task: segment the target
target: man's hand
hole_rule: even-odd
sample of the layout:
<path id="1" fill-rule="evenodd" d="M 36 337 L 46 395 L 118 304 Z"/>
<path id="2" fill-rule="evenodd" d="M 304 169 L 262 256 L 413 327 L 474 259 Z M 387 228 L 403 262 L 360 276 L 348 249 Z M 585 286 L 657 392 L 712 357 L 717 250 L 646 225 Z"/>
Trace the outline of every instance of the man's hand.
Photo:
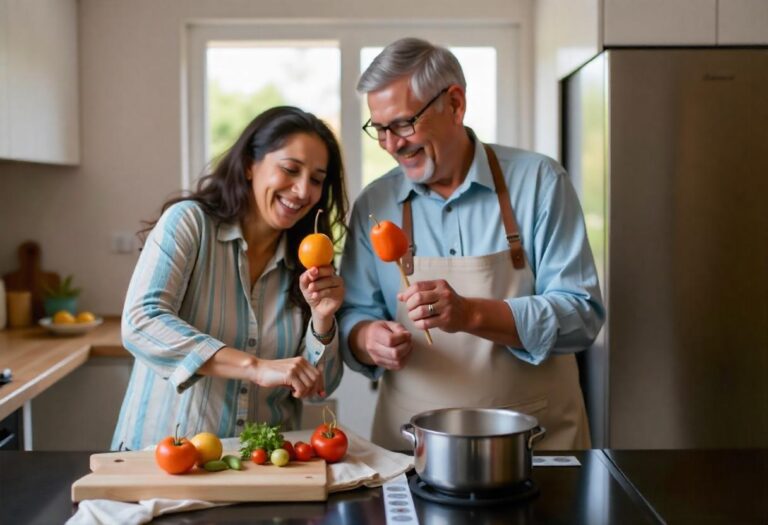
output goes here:
<path id="1" fill-rule="evenodd" d="M 436 280 L 432 281 L 420 281 L 413 284 L 397 296 L 399 301 L 405 303 L 409 318 L 414 322 L 415 326 L 421 329 L 438 328 L 449 333 L 471 330 L 470 326 L 472 319 L 471 302 L 457 293 L 445 280 Z"/>
<path id="2" fill-rule="evenodd" d="M 399 322 L 379 320 L 359 323 L 352 331 L 350 335 L 350 343 L 357 358 L 363 363 L 376 365 L 389 370 L 400 370 L 405 364 L 412 350 L 411 334 Z"/>

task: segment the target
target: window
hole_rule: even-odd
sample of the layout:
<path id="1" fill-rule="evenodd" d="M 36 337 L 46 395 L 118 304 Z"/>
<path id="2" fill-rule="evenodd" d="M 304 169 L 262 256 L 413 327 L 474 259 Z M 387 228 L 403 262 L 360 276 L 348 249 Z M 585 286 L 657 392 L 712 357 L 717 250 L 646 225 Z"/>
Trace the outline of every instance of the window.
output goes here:
<path id="1" fill-rule="evenodd" d="M 299 21 L 291 23 L 262 21 L 251 24 L 195 23 L 189 25 L 186 34 L 186 73 L 184 77 L 183 170 L 182 188 L 190 188 L 206 170 L 206 166 L 225 150 L 254 116 L 268 107 L 280 104 L 295 105 L 316 114 L 327 122 L 340 139 L 345 157 L 350 198 L 354 199 L 362 187 L 394 166 L 394 161 L 360 130 L 369 115 L 365 99 L 354 92 L 358 77 L 384 45 L 400 37 L 414 35 L 448 46 L 460 58 L 467 80 L 468 110 L 465 121 L 484 141 L 526 146 L 526 133 L 520 122 L 521 77 L 518 73 L 518 30 L 513 24 L 396 25 L 356 23 L 352 24 Z"/>

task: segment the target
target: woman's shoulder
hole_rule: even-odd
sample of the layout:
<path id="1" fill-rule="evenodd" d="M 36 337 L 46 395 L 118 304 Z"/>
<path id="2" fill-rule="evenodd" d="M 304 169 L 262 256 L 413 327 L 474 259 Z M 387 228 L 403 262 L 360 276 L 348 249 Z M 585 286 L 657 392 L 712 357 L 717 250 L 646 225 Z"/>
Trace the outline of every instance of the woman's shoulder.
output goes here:
<path id="1" fill-rule="evenodd" d="M 166 208 L 162 214 L 159 222 L 172 223 L 188 223 L 192 222 L 200 224 L 211 221 L 211 217 L 206 212 L 201 204 L 195 200 L 187 199 L 172 204 Z"/>

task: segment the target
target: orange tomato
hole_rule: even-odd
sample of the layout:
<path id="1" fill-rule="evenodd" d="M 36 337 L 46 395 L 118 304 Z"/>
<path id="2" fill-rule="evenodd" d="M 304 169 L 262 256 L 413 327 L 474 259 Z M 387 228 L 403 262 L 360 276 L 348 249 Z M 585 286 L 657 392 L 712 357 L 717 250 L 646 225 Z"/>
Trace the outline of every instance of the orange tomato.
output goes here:
<path id="1" fill-rule="evenodd" d="M 155 452 L 155 456 L 156 462 L 162 469 L 171 474 L 181 474 L 186 472 L 194 467 L 198 459 L 198 452 L 195 446 L 187 439 L 178 437 L 178 425 L 176 426 L 176 436 L 169 436 L 160 441 L 157 446 Z"/>
<path id="2" fill-rule="evenodd" d="M 301 263 L 307 269 L 318 266 L 324 266 L 328 265 L 333 261 L 334 253 L 333 244 L 329 237 L 324 234 L 317 232 L 317 225 L 319 216 L 323 210 L 319 209 L 315 218 L 315 233 L 309 235 L 304 238 L 300 244 L 298 251 L 298 256 Z"/>
<path id="3" fill-rule="evenodd" d="M 377 223 L 371 228 L 370 237 L 374 250 L 381 259 L 386 262 L 392 262 L 397 261 L 408 251 L 408 241 L 403 230 L 393 223 L 389 221 L 384 221 L 378 222 L 371 214 L 371 219 Z"/>

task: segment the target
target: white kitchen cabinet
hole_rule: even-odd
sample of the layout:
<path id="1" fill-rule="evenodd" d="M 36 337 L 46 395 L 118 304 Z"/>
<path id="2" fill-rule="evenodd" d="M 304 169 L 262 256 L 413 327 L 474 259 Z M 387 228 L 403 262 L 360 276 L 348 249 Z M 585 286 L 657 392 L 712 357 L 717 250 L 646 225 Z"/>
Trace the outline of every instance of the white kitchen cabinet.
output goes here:
<path id="1" fill-rule="evenodd" d="M 603 41 L 605 46 L 694 46 L 717 45 L 717 0 L 605 0 L 603 10 Z M 762 2 L 766 0 L 755 0 Z"/>
<path id="2" fill-rule="evenodd" d="M 79 127 L 77 27 L 77 0 L 0 0 L 0 103 L 0 157 L 13 160 L 70 165 L 79 163 Z"/>
<path id="3" fill-rule="evenodd" d="M 763 45 L 768 44 L 768 0 L 719 0 L 718 9 L 718 45 Z"/>

